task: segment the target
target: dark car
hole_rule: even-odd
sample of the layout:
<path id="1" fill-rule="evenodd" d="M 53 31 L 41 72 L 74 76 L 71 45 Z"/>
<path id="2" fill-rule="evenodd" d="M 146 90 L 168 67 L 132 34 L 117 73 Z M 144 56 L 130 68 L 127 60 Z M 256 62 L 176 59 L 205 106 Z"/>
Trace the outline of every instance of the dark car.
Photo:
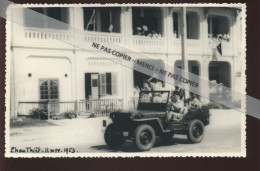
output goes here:
<path id="1" fill-rule="evenodd" d="M 141 151 L 146 151 L 151 149 L 154 145 L 156 136 L 159 136 L 163 141 L 167 141 L 171 140 L 174 134 L 186 134 L 189 140 L 193 143 L 198 143 L 202 141 L 204 137 L 204 126 L 209 125 L 209 109 L 201 107 L 200 109 L 194 110 L 190 110 L 181 120 L 177 121 L 166 121 L 166 120 L 170 91 L 140 91 L 138 105 L 137 110 L 125 111 L 121 111 L 109 113 L 112 120 L 112 124 L 108 125 L 105 131 L 104 137 L 106 144 L 114 148 L 118 148 L 123 144 L 125 140 L 133 140 L 137 148 Z"/>

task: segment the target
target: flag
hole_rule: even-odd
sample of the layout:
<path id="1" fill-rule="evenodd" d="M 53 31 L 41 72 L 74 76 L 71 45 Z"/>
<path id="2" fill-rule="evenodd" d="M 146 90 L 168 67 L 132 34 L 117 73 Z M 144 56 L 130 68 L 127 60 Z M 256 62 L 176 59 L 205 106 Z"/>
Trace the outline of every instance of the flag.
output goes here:
<path id="1" fill-rule="evenodd" d="M 91 17 L 87 25 L 86 30 L 88 30 L 90 25 L 93 25 L 93 29 L 95 32 L 95 9 L 93 9 L 93 12 Z"/>
<path id="2" fill-rule="evenodd" d="M 222 47 L 221 42 L 217 47 L 218 52 L 222 55 Z"/>

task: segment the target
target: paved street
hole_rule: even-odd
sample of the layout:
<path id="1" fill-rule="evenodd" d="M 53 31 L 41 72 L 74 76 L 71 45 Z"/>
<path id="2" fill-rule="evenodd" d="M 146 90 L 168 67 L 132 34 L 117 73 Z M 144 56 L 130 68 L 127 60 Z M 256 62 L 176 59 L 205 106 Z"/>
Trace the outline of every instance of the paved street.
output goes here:
<path id="1" fill-rule="evenodd" d="M 70 119 L 62 120 L 54 120 L 46 121 L 47 123 L 43 126 L 24 127 L 18 128 L 12 128 L 10 131 L 10 141 L 11 147 L 23 148 L 30 147 L 39 147 L 42 149 L 47 148 L 75 148 L 76 151 L 81 153 L 88 152 L 96 153 L 123 152 L 136 152 L 134 144 L 130 141 L 125 142 L 120 150 L 116 151 L 111 150 L 105 143 L 103 138 L 104 130 L 102 126 L 102 119 L 108 119 L 104 117 L 102 118 L 81 118 L 69 120 Z M 185 153 L 208 153 L 215 152 L 213 153 L 230 152 L 240 152 L 241 144 L 240 113 L 233 110 L 215 110 L 211 112 L 211 121 L 210 125 L 206 127 L 205 139 L 200 144 L 190 144 L 187 140 L 186 136 L 178 135 L 174 136 L 172 144 L 165 146 L 164 147 L 158 137 L 155 146 L 150 152 Z"/>

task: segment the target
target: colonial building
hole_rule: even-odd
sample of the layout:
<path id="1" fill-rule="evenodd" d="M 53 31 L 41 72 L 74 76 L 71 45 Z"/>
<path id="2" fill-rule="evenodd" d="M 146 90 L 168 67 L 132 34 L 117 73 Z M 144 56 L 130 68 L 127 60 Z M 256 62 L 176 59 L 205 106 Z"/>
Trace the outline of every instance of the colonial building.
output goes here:
<path id="1" fill-rule="evenodd" d="M 45 21 L 29 22 L 27 12 L 21 9 L 12 12 L 19 17 L 24 26 L 13 23 L 9 25 L 10 51 L 10 76 L 11 116 L 17 116 L 17 114 L 27 114 L 30 109 L 47 101 L 56 101 L 60 105 L 55 107 L 56 112 L 61 112 L 65 105 L 72 105 L 71 109 L 82 111 L 85 109 L 69 102 L 77 102 L 84 101 L 84 107 L 87 99 L 111 99 L 121 99 L 123 108 L 128 108 L 130 102 L 134 95 L 134 86 L 142 88 L 143 82 L 148 76 L 136 71 L 127 68 L 114 62 L 93 54 L 89 51 L 83 50 L 63 42 L 63 40 L 76 40 L 93 41 L 101 43 L 106 40 L 131 48 L 157 59 L 162 62 L 174 65 L 181 68 L 182 64 L 182 46 L 181 42 L 182 30 L 182 7 L 87 7 L 71 6 L 52 6 L 38 7 L 28 6 L 33 10 L 69 24 L 78 29 L 84 30 L 85 34 L 83 37 L 72 37 L 68 29 L 58 28 Z M 236 90 L 240 90 L 241 64 L 241 13 L 239 8 L 210 7 L 186 7 L 186 54 L 185 58 L 189 71 L 203 77 L 217 82 Z M 216 48 L 221 43 L 221 50 Z"/>

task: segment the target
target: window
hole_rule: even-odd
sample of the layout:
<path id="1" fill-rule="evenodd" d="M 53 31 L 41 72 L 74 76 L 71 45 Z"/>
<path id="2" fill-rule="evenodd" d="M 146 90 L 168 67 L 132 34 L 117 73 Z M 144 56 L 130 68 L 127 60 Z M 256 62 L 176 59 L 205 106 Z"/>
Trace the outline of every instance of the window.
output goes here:
<path id="1" fill-rule="evenodd" d="M 42 101 L 53 100 L 57 100 L 59 98 L 58 85 L 58 80 L 40 80 L 40 100 Z"/>
<path id="2" fill-rule="evenodd" d="M 88 8 L 83 8 L 84 14 L 84 28 L 85 30 L 101 32 L 111 32 L 120 33 L 120 20 L 121 8 L 116 7 L 106 8 L 90 8 L 86 7 Z"/>
<path id="3" fill-rule="evenodd" d="M 48 7 L 50 8 L 29 8 L 29 9 L 34 11 L 45 15 L 52 18 L 63 22 L 68 24 L 69 22 L 68 12 L 68 8 L 52 7 Z M 25 26 L 30 27 L 48 28 L 57 29 L 64 29 L 64 26 L 62 27 L 58 25 L 55 25 L 48 21 L 47 19 L 42 21 L 38 21 L 34 19 L 34 15 L 33 17 L 27 10 L 24 11 L 25 21 Z M 67 29 L 66 27 L 65 29 Z"/>
<path id="4" fill-rule="evenodd" d="M 173 18 L 173 28 L 174 38 L 180 38 L 180 36 L 179 33 L 180 35 L 179 28 L 180 24 L 179 23 L 179 14 L 177 12 L 173 12 L 173 16 L 172 14 Z"/>
<path id="5" fill-rule="evenodd" d="M 88 96 L 99 96 L 113 95 L 117 95 L 117 73 L 86 73 L 85 76 L 85 93 L 86 91 L 85 97 L 88 98 L 90 97 Z M 93 97 L 95 98 L 97 97 Z"/>
<path id="6" fill-rule="evenodd" d="M 147 8 L 133 7 L 132 10 L 133 31 L 133 35 L 138 35 L 154 37 L 158 37 L 162 36 L 162 32 L 163 28 L 162 24 L 163 22 L 162 18 L 161 9 L 159 8 Z"/>
<path id="7" fill-rule="evenodd" d="M 186 16 L 187 18 L 187 39 L 199 39 L 199 21 L 197 13 L 193 12 L 188 12 Z"/>
<path id="8" fill-rule="evenodd" d="M 187 33 L 187 39 L 199 39 L 199 19 L 197 13 L 193 12 L 188 12 L 186 15 L 186 19 L 187 25 L 186 23 Z M 173 30 L 174 38 L 180 38 L 181 32 L 181 25 L 180 14 L 177 12 L 173 12 Z"/>
<path id="9" fill-rule="evenodd" d="M 216 40 L 220 39 L 222 40 L 229 41 L 230 37 L 229 32 L 229 26 L 228 19 L 227 17 L 219 16 L 210 15 L 208 18 L 208 37 L 211 39 Z"/>

